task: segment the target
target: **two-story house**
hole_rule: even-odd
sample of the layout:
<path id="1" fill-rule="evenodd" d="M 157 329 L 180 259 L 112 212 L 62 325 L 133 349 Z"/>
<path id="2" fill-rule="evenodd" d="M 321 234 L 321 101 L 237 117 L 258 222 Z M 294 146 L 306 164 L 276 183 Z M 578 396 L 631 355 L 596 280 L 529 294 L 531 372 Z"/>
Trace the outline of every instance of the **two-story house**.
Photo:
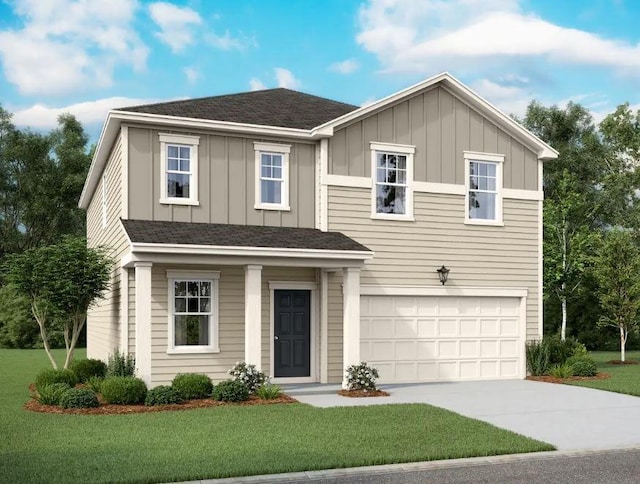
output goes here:
<path id="1" fill-rule="evenodd" d="M 110 292 L 87 315 L 88 356 L 104 359 L 117 348 L 136 356 L 139 375 L 152 386 L 170 382 L 178 372 L 202 372 L 220 381 L 237 360 L 257 364 L 277 382 L 341 382 L 345 366 L 365 360 L 379 369 L 382 383 L 511 378 L 525 377 L 525 341 L 542 335 L 542 162 L 558 157 L 556 151 L 445 72 L 362 108 L 286 89 L 274 89 L 112 110 L 107 117 L 79 204 L 87 210 L 87 233 L 89 246 L 109 246 L 117 263 Z M 443 282 L 442 265 L 451 271 Z"/>

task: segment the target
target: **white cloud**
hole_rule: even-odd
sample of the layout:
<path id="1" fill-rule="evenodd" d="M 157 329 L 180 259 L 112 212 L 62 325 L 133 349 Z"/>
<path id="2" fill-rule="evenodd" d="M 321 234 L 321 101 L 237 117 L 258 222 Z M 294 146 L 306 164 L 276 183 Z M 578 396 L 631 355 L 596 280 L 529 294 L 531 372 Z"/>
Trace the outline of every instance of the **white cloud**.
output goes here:
<path id="1" fill-rule="evenodd" d="M 359 10 L 360 31 L 357 36 L 358 43 L 378 57 L 386 71 L 421 72 L 471 67 L 485 64 L 489 61 L 524 61 L 533 58 L 539 58 L 560 65 L 600 66 L 640 74 L 640 45 L 603 37 L 594 33 L 560 26 L 522 11 L 518 0 L 459 0 L 448 2 L 437 0 L 371 0 Z"/>
<path id="2" fill-rule="evenodd" d="M 160 29 L 156 34 L 159 39 L 170 47 L 173 52 L 180 52 L 186 47 L 195 43 L 195 29 L 202 23 L 202 19 L 196 11 L 188 7 L 179 7 L 171 3 L 165 2 L 156 2 L 149 5 L 149 13 L 152 19 Z"/>
<path id="3" fill-rule="evenodd" d="M 218 49 L 227 51 L 234 50 L 243 51 L 251 47 L 257 46 L 257 42 L 254 38 L 242 36 L 233 37 L 228 30 L 222 35 L 218 35 L 214 32 L 210 32 L 205 35 L 205 41 L 209 44 Z"/>
<path id="4" fill-rule="evenodd" d="M 185 67 L 183 70 L 188 82 L 192 84 L 196 83 L 200 76 L 199 72 L 194 68 L 192 67 Z"/>
<path id="5" fill-rule="evenodd" d="M 256 78 L 252 78 L 249 82 L 251 92 L 252 91 L 254 91 L 266 89 L 265 85 L 261 80 Z"/>
<path id="6" fill-rule="evenodd" d="M 41 104 L 36 104 L 27 108 L 14 110 L 13 115 L 13 122 L 19 126 L 28 126 L 34 128 L 51 128 L 57 126 L 57 119 L 60 114 L 67 113 L 71 113 L 80 121 L 84 124 L 103 123 L 109 110 L 123 107 L 151 103 L 157 101 L 153 99 L 146 99 L 119 97 L 111 97 L 93 101 L 83 102 L 61 107 L 51 107 Z"/>
<path id="7" fill-rule="evenodd" d="M 105 87 L 111 85 L 114 68 L 120 65 L 130 65 L 137 71 L 145 68 L 148 50 L 133 30 L 132 24 L 137 6 L 136 0 L 116 0 L 109 2 L 54 0 L 45 2 L 37 0 L 17 0 L 12 3 L 14 13 L 24 22 L 21 28 L 0 31 L 0 57 L 6 78 L 24 94 L 61 94 L 85 89 L 89 87 Z"/>
<path id="8" fill-rule="evenodd" d="M 329 70 L 342 74 L 350 74 L 356 71 L 360 67 L 357 61 L 353 59 L 346 59 L 346 60 L 334 63 L 330 65 Z"/>
<path id="9" fill-rule="evenodd" d="M 513 114 L 519 117 L 523 117 L 526 112 L 526 108 L 534 96 L 530 89 L 522 86 L 505 84 L 487 79 L 481 79 L 472 83 L 472 89 L 492 104 L 496 106 L 505 113 L 509 115 Z"/>
<path id="10" fill-rule="evenodd" d="M 278 87 L 292 89 L 298 89 L 301 84 L 300 80 L 296 78 L 290 70 L 283 68 L 278 67 L 274 69 L 274 73 L 276 78 Z"/>
<path id="11" fill-rule="evenodd" d="M 297 90 L 301 85 L 301 81 L 295 77 L 291 71 L 284 68 L 278 67 L 273 69 L 273 73 L 277 87 Z M 249 80 L 250 89 L 253 91 L 267 89 L 267 85 L 258 78 L 253 78 Z"/>

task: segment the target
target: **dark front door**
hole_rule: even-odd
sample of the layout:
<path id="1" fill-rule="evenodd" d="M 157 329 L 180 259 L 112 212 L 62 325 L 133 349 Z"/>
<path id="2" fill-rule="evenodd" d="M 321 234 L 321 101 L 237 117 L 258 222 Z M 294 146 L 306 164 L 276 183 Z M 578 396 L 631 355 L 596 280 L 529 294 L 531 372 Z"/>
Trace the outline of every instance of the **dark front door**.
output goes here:
<path id="1" fill-rule="evenodd" d="M 274 290 L 274 377 L 310 377 L 310 290 Z"/>

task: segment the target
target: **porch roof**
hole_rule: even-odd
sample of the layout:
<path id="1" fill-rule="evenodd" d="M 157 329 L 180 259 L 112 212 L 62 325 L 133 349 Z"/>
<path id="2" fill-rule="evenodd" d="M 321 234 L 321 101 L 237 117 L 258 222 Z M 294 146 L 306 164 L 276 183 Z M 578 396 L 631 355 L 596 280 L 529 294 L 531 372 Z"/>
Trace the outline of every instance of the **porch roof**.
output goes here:
<path id="1" fill-rule="evenodd" d="M 324 232 L 318 229 L 306 228 L 260 226 L 246 225 L 197 223 L 157 221 L 127 219 L 121 221 L 132 244 L 143 244 L 192 245 L 205 246 L 267 248 L 302 249 L 318 250 L 360 252 L 371 252 L 368 248 L 340 232 Z"/>

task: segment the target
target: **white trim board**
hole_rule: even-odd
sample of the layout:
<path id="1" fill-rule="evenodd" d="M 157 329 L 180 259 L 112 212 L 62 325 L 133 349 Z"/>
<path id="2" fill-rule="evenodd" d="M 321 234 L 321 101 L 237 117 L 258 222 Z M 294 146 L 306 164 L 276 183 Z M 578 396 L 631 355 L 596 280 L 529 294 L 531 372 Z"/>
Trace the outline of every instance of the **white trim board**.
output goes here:
<path id="1" fill-rule="evenodd" d="M 202 255 L 249 256 L 288 257 L 311 258 L 320 258 L 344 260 L 368 260 L 373 258 L 373 252 L 363 251 L 348 251 L 312 249 L 284 248 L 249 247 L 241 247 L 187 244 L 131 243 L 132 252 L 137 253 L 149 253 Z"/>
<path id="2" fill-rule="evenodd" d="M 465 185 L 461 184 L 453 184 L 418 181 L 413 181 L 412 185 L 414 193 L 426 193 L 456 195 L 465 196 Z M 324 178 L 324 185 L 342 187 L 372 189 L 372 179 L 369 177 L 351 176 L 328 174 Z M 505 188 L 502 191 L 502 198 L 507 199 L 530 200 L 542 200 L 544 196 L 543 192 L 538 190 L 528 190 Z"/>
<path id="3" fill-rule="evenodd" d="M 528 288 L 481 287 L 469 286 L 425 286 L 403 285 L 369 285 L 365 284 L 360 286 L 360 292 L 361 296 L 373 296 L 377 295 L 384 296 L 449 296 L 462 297 L 466 296 L 473 297 L 527 297 L 528 293 Z"/>

